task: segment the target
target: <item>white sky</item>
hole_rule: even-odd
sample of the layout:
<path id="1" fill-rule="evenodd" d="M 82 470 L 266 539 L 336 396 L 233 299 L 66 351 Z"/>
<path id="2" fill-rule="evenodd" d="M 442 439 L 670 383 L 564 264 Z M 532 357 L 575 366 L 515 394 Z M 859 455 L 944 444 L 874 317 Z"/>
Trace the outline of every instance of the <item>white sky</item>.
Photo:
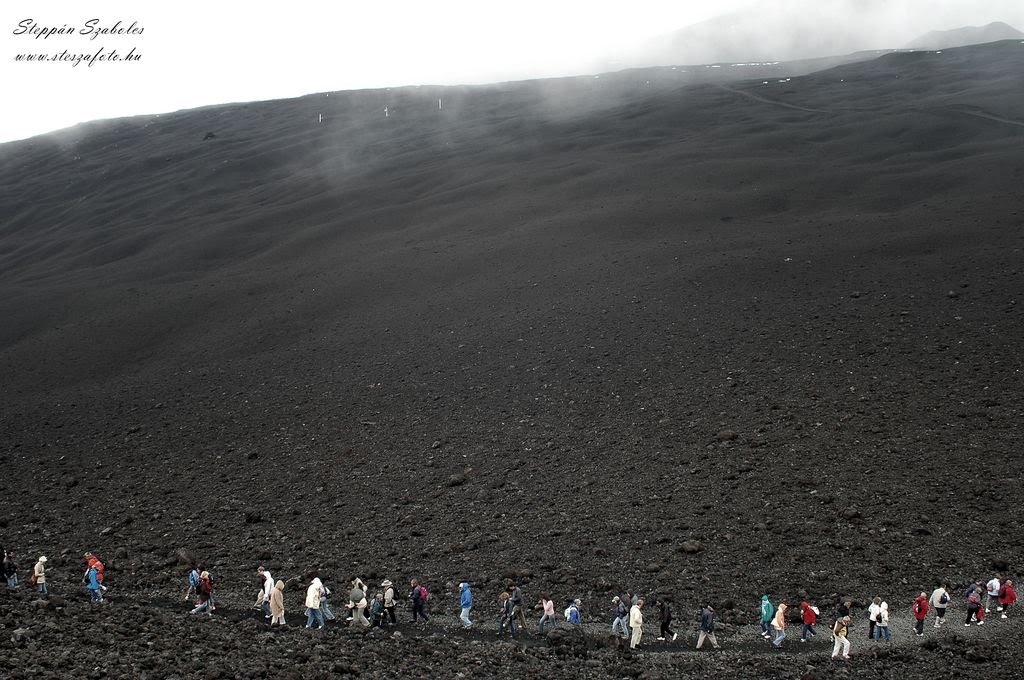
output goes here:
<path id="1" fill-rule="evenodd" d="M 598 71 L 613 51 L 750 4 L 751 0 L 519 0 L 515 3 L 492 0 L 255 0 L 179 0 L 167 3 L 115 0 L 0 0 L 0 80 L 6 97 L 0 113 L 0 141 L 18 139 L 92 119 L 161 112 L 224 102 L 279 98 L 314 92 L 423 83 L 447 84 L 495 81 Z M 13 33 L 24 18 L 43 26 L 79 28 L 94 17 L 104 26 L 137 22 L 145 29 L 140 36 L 53 36 L 45 40 Z M 1000 18 L 1001 7 L 1020 17 L 1024 0 L 935 0 L 947 20 L 983 23 Z M 17 53 L 94 52 L 101 47 L 127 53 L 133 46 L 142 58 L 136 63 L 16 63 Z M 919 5 L 925 0 L 829 0 L 850 5 L 854 16 L 866 5 Z M 953 26 L 928 26 L 911 30 L 909 38 L 930 29 Z M 811 0 L 776 0 L 787 5 Z M 948 12 L 952 5 L 964 9 L 958 14 Z M 762 0 L 758 6 L 771 5 L 775 0 Z M 981 4 L 995 11 L 977 11 Z"/>

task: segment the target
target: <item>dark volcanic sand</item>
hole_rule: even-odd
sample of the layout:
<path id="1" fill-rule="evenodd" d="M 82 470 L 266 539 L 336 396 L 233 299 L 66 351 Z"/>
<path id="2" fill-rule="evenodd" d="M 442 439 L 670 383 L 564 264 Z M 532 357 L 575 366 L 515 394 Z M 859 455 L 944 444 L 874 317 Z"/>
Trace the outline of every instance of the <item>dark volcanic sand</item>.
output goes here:
<path id="1" fill-rule="evenodd" d="M 884 595 L 898 613 L 940 577 L 956 583 L 991 575 L 993 560 L 1020 565 L 1022 493 L 1018 457 L 1021 412 L 1024 135 L 1024 45 L 1015 41 L 934 53 L 895 54 L 788 81 L 674 84 L 664 69 L 602 78 L 470 88 L 418 88 L 331 94 L 102 123 L 0 147 L 0 536 L 28 568 L 39 553 L 49 555 L 52 588 L 70 600 L 58 613 L 0 593 L 0 668 L 9 676 L 275 676 L 407 670 L 414 675 L 537 676 L 908 677 L 1017 675 L 1021 626 L 998 621 L 962 640 L 959 622 L 922 645 L 904 642 L 833 671 L 825 646 L 800 651 L 793 628 L 787 653 L 768 655 L 736 626 L 751 623 L 762 590 L 797 603 L 802 588 L 830 614 L 836 597 Z M 621 655 L 594 637 L 588 650 L 531 644 L 524 651 L 447 631 L 442 637 L 368 640 L 344 630 L 319 637 L 292 630 L 269 635 L 246 617 L 261 561 L 283 579 L 306 579 L 318 570 L 341 595 L 350 576 L 426 579 L 436 596 L 435 611 L 450 611 L 459 579 L 474 583 L 482 623 L 505 576 L 521 576 L 530 602 L 542 591 L 584 599 L 585 618 L 604 621 L 612 593 L 625 589 L 672 596 L 685 630 L 703 598 L 718 602 L 724 653 Z M 187 619 L 178 598 L 185 574 L 175 555 L 184 547 L 214 567 L 222 610 L 212 621 Z M 85 549 L 108 558 L 112 603 L 94 611 L 77 582 Z M 299 623 L 302 583 L 287 590 L 290 621 Z M 868 651 L 859 617 L 853 652 Z M 10 641 L 19 626 L 32 629 L 28 641 Z"/>

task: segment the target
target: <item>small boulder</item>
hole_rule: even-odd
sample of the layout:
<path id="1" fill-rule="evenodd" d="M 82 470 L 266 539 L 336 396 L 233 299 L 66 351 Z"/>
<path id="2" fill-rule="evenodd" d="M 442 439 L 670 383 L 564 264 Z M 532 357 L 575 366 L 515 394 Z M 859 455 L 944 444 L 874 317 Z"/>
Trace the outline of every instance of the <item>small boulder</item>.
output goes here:
<path id="1" fill-rule="evenodd" d="M 699 541 L 690 539 L 683 542 L 679 548 L 680 551 L 686 554 L 696 554 L 705 550 L 703 544 Z"/>

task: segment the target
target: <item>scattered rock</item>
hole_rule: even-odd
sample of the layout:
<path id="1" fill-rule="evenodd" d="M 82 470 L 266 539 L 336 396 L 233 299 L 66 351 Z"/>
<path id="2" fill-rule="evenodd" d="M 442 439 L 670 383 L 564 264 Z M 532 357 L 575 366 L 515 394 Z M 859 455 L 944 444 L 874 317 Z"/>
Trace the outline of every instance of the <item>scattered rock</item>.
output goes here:
<path id="1" fill-rule="evenodd" d="M 705 550 L 703 544 L 699 541 L 690 539 L 683 542 L 679 548 L 679 551 L 688 554 L 696 554 Z"/>

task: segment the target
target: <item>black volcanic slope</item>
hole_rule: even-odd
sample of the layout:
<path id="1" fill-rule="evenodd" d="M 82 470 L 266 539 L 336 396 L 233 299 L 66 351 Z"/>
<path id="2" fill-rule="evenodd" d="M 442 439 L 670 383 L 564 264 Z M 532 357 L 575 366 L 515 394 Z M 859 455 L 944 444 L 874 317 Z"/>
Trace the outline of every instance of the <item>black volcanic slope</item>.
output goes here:
<path id="1" fill-rule="evenodd" d="M 685 620 L 703 597 L 717 601 L 725 624 L 748 623 L 760 592 L 795 599 L 803 588 L 828 610 L 838 595 L 884 595 L 901 611 L 938 577 L 958 582 L 988 575 L 993 560 L 1018 568 L 1022 549 L 1019 435 L 1022 414 L 1024 105 L 1024 45 L 1012 41 L 942 52 L 899 54 L 788 80 L 677 84 L 667 69 L 594 78 L 467 88 L 419 88 L 339 93 L 92 124 L 0 147 L 0 537 L 23 555 L 48 554 L 56 588 L 76 592 L 79 554 L 89 548 L 111 559 L 110 582 L 123 599 L 99 613 L 74 599 L 56 630 L 35 620 L 37 651 L 3 641 L 19 669 L 60 674 L 67 659 L 111 672 L 165 675 L 178 659 L 138 636 L 214 636 L 228 675 L 248 676 L 284 653 L 274 644 L 251 650 L 254 628 L 226 625 L 202 632 L 176 614 L 125 609 L 147 597 L 174 595 L 182 577 L 174 555 L 184 547 L 216 566 L 224 607 L 249 605 L 251 572 L 263 561 L 286 579 L 324 573 L 343 593 L 342 579 L 423 576 L 444 603 L 454 583 L 468 578 L 487 612 L 504 576 L 519 575 L 529 592 L 583 597 L 592 618 L 620 588 L 672 595 Z M 474 674 L 635 673 L 801 674 L 829 668 L 825 651 L 813 659 L 732 657 L 714 670 L 691 657 L 638 661 L 595 650 L 589 660 L 480 644 Z M 856 662 L 853 670 L 931 673 L 981 655 L 988 678 L 1012 672 L 1021 629 L 1013 623 L 980 648 L 959 639 Z M 287 666 L 312 678 L 331 669 L 324 656 L 366 653 L 364 672 L 403 663 L 414 676 L 440 661 L 415 640 L 367 647 L 339 633 Z M 67 630 L 96 625 L 124 651 L 100 651 Z M 1 604 L 7 626 L 33 615 L 25 599 Z M 430 643 L 450 660 L 461 656 L 458 640 Z M 301 584 L 289 585 L 290 617 L 299 617 Z M 186 676 L 208 667 L 193 659 L 176 670 Z"/>

